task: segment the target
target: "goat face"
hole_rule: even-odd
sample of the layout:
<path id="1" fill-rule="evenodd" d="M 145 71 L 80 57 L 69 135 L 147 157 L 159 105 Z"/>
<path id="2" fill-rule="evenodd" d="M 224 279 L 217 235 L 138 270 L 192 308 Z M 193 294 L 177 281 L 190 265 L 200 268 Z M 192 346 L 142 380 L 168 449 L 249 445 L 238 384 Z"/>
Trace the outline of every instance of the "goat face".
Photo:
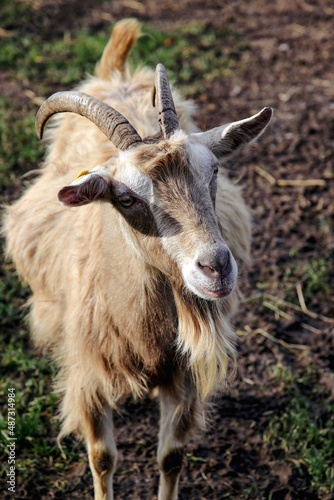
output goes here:
<path id="1" fill-rule="evenodd" d="M 215 299 L 229 295 L 233 289 L 237 278 L 237 268 L 234 258 L 222 238 L 214 208 L 217 186 L 218 160 L 207 148 L 191 138 L 184 138 L 183 144 L 160 160 L 149 173 L 153 187 L 153 199 L 152 210 L 162 245 L 172 262 L 176 264 L 182 276 L 183 284 L 192 292 L 205 299 Z"/>
<path id="2" fill-rule="evenodd" d="M 177 281 L 197 295 L 205 299 L 216 299 L 229 295 L 235 286 L 237 275 L 237 265 L 221 234 L 214 208 L 217 186 L 218 160 L 206 146 L 179 131 L 171 139 L 162 141 L 158 144 L 144 144 L 125 152 L 120 152 L 117 165 L 113 162 L 99 166 L 79 177 L 75 182 L 61 190 L 59 197 L 63 204 L 69 206 L 87 204 L 90 200 L 101 199 L 109 201 L 120 214 L 119 221 L 124 237 L 131 243 L 137 255 L 151 265 L 163 272 L 173 283 Z"/>

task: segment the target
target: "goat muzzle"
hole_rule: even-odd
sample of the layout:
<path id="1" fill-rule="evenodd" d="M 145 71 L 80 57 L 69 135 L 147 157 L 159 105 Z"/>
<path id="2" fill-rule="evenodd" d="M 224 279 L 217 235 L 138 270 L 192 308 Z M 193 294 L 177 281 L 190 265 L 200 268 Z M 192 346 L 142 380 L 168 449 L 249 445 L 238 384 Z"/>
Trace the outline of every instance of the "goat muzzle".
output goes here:
<path id="1" fill-rule="evenodd" d="M 191 267 L 189 267 L 185 277 L 185 281 L 193 292 L 206 299 L 216 299 L 228 296 L 233 290 L 235 286 L 238 272 L 237 265 L 232 254 L 226 245 L 222 244 L 214 249 L 211 248 L 206 251 L 203 249 L 195 258 Z"/>

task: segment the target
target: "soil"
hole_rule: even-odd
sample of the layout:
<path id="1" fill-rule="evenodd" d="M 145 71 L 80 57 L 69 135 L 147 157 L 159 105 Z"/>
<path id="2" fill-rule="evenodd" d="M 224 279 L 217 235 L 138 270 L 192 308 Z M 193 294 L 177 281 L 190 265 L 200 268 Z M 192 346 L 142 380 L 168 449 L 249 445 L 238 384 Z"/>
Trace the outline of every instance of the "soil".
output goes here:
<path id="1" fill-rule="evenodd" d="M 221 499 L 225 498 L 278 499 L 331 499 L 331 494 L 312 492 L 311 479 L 304 465 L 285 459 L 284 452 L 263 441 L 263 434 L 270 416 L 280 414 L 286 403 L 287 395 L 279 383 L 274 383 L 269 371 L 282 362 L 296 372 L 305 373 L 309 364 L 317 366 L 318 377 L 309 384 L 320 384 L 327 395 L 333 394 L 334 345 L 332 325 L 318 316 L 334 317 L 333 297 L 327 292 L 334 283 L 334 278 L 326 276 L 326 285 L 307 294 L 307 308 L 315 313 L 312 318 L 298 310 L 299 301 L 296 290 L 303 269 L 322 258 L 334 260 L 333 224 L 334 210 L 334 82 L 334 6 L 330 0 L 284 0 L 268 2 L 261 0 L 211 0 L 117 1 L 98 4 L 91 1 L 62 1 L 49 30 L 63 31 L 85 23 L 93 27 L 107 26 L 110 20 L 133 16 L 163 29 L 173 28 L 175 22 L 186 23 L 195 19 L 205 22 L 218 31 L 227 26 L 246 41 L 246 48 L 239 55 L 238 68 L 223 80 L 206 83 L 207 95 L 196 98 L 200 109 L 199 124 L 204 129 L 245 117 L 268 105 L 275 109 L 275 117 L 270 128 L 256 145 L 244 150 L 231 164 L 231 176 L 244 185 L 244 194 L 253 216 L 253 263 L 241 279 L 245 299 L 237 319 L 237 328 L 242 334 L 239 338 L 239 375 L 230 389 L 215 401 L 206 434 L 199 434 L 188 446 L 186 463 L 180 482 L 180 499 Z M 158 400 L 153 397 L 141 402 L 128 401 L 121 415 L 114 416 L 119 454 L 115 482 L 115 497 L 137 499 L 156 498 L 158 475 L 156 451 L 159 416 Z M 81 463 L 69 473 L 69 478 L 83 478 L 67 498 L 91 498 L 92 482 L 87 463 Z M 284 298 L 298 306 L 288 309 L 288 317 L 284 318 L 263 305 L 263 290 L 272 296 Z M 310 356 L 305 356 L 299 347 L 308 346 Z M 297 278 L 288 274 L 290 268 L 297 269 Z M 58 497 L 56 490 L 44 498 Z M 284 181 L 292 181 L 298 185 L 284 185 Z M 321 181 L 304 183 L 316 179 Z"/>

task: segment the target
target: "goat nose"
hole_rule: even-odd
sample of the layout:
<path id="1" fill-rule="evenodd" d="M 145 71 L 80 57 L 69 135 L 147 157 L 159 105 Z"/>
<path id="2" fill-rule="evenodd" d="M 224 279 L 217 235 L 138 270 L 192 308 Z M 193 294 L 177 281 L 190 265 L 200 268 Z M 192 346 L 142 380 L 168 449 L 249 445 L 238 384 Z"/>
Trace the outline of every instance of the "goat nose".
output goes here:
<path id="1" fill-rule="evenodd" d="M 220 277 L 227 277 L 231 272 L 232 268 L 230 255 L 230 251 L 228 250 L 223 252 L 214 258 L 206 256 L 200 256 L 197 261 L 197 265 L 206 276 L 212 279 Z"/>

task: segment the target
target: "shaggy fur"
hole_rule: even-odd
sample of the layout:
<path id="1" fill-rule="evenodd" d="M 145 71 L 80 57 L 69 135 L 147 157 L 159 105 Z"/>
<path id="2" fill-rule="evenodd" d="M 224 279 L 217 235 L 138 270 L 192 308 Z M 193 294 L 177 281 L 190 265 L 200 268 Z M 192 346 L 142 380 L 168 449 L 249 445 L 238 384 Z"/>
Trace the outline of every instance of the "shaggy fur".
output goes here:
<path id="1" fill-rule="evenodd" d="M 219 174 L 216 204 L 220 227 L 212 237 L 206 228 L 218 227 L 212 207 L 203 197 L 193 171 L 187 167 L 186 135 L 198 131 L 192 119 L 194 105 L 181 98 L 177 90 L 172 91 L 182 132 L 158 143 L 159 127 L 156 112 L 151 103 L 153 72 L 146 68 L 130 73 L 125 63 L 131 47 L 140 34 L 138 24 L 130 19 L 117 25 L 94 76 L 82 83 L 78 89 L 110 104 L 127 118 L 142 137 L 156 138 L 122 156 L 95 125 L 82 117 L 67 112 L 53 118 L 47 134 L 48 151 L 42 173 L 18 202 L 7 210 L 4 227 L 7 238 L 7 253 L 13 260 L 19 273 L 32 288 L 30 323 L 34 341 L 41 349 L 50 350 L 60 366 L 58 385 L 62 400 L 63 435 L 76 431 L 87 439 L 96 498 L 112 498 L 109 482 L 115 462 L 115 448 L 104 445 L 101 440 L 109 414 L 107 408 L 115 408 L 129 393 L 139 397 L 156 385 L 161 386 L 162 410 L 166 405 L 173 416 L 173 423 L 162 420 L 162 428 L 176 436 L 170 440 L 160 431 L 159 462 L 162 472 L 159 498 L 176 498 L 178 474 L 173 480 L 165 469 L 180 461 L 180 450 L 194 428 L 202 423 L 201 400 L 213 394 L 227 378 L 229 364 L 235 361 L 234 334 L 229 320 L 238 307 L 239 294 L 238 287 L 225 299 L 210 301 L 197 297 L 186 288 L 177 262 L 171 258 L 158 237 L 162 226 L 168 233 L 168 245 L 172 246 L 175 239 L 181 240 L 185 253 L 193 254 L 199 233 L 213 239 L 222 237 L 239 264 L 249 263 L 250 219 L 238 187 L 232 184 L 223 173 Z M 124 215 L 114 199 L 96 201 L 87 205 L 68 209 L 57 202 L 57 192 L 72 182 L 80 172 L 108 161 L 111 180 L 123 157 L 150 178 L 160 201 L 152 225 Z"/>

